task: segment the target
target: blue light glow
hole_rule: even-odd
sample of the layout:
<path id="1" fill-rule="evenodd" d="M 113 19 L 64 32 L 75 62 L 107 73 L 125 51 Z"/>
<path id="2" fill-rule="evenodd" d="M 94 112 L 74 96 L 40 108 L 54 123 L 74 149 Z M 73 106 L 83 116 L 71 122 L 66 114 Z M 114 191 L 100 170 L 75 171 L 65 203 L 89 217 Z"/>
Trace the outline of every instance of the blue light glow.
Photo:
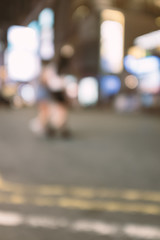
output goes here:
<path id="1" fill-rule="evenodd" d="M 100 90 L 101 94 L 103 97 L 110 96 L 117 94 L 120 90 L 121 86 L 121 82 L 119 78 L 118 77 L 113 75 L 108 75 L 110 76 L 105 76 L 101 77 L 100 82 Z"/>
<path id="2" fill-rule="evenodd" d="M 28 27 L 34 30 L 35 30 L 38 35 L 40 34 L 40 27 L 38 21 L 33 21 L 29 23 Z"/>
<path id="3" fill-rule="evenodd" d="M 159 58 L 155 56 L 148 56 L 144 58 L 137 59 L 134 57 L 130 55 L 127 55 L 124 59 L 124 64 L 125 68 L 128 72 L 132 74 L 139 75 L 149 73 L 154 71 L 158 71 L 156 70 L 159 69 L 160 65 L 160 58 Z"/>

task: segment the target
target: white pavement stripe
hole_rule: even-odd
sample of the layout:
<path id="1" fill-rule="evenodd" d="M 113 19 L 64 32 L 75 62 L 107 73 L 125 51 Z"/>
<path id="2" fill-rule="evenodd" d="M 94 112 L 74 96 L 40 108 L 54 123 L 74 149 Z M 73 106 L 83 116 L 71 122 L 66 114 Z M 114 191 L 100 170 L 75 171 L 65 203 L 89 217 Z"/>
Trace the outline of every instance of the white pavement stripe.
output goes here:
<path id="1" fill-rule="evenodd" d="M 52 228 L 50 229 L 63 228 L 64 228 L 68 226 L 68 221 L 64 219 L 61 219 L 46 217 L 31 216 L 27 218 L 26 219 L 25 223 L 30 226 L 33 227 Z"/>
<path id="2" fill-rule="evenodd" d="M 42 228 L 57 229 L 62 228 L 66 229 L 70 231 L 79 232 L 92 233 L 100 235 L 114 237 L 114 238 L 120 236 L 128 237 L 131 239 L 139 239 L 160 240 L 160 226 L 150 226 L 134 224 L 124 224 L 126 225 L 119 224 L 109 223 L 101 221 L 91 220 L 78 220 L 74 221 L 74 222 L 66 218 L 61 218 L 45 216 L 41 216 L 25 215 L 13 212 L 8 212 L 0 211 L 0 226 L 14 227 L 21 226 L 28 226 L 34 228 L 38 228 L 38 227 Z"/>
<path id="3" fill-rule="evenodd" d="M 0 225 L 9 226 L 17 226 L 22 224 L 23 220 L 23 216 L 19 214 L 10 212 L 5 213 L 7 212 L 1 212 L 0 210 Z"/>
<path id="4" fill-rule="evenodd" d="M 126 236 L 127 235 L 131 237 L 137 238 L 150 239 L 160 239 L 160 228 L 153 227 L 149 226 L 140 226 L 132 224 L 128 224 L 130 225 L 126 225 L 123 230 Z"/>
<path id="5" fill-rule="evenodd" d="M 76 221 L 73 225 L 72 228 L 74 229 L 72 230 L 78 231 L 93 232 L 97 233 L 101 235 L 115 235 L 118 231 L 118 226 L 113 224 L 108 224 L 100 221 L 92 222 L 94 221 L 78 220 L 80 221 Z"/>

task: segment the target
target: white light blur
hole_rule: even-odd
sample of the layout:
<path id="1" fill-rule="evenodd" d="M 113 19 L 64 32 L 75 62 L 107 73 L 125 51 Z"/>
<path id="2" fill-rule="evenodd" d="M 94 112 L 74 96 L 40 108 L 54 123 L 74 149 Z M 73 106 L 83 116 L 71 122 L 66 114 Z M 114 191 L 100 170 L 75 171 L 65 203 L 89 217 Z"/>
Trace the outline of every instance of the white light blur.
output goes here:
<path id="1" fill-rule="evenodd" d="M 41 58 L 44 60 L 48 60 L 52 59 L 55 53 L 54 46 L 53 47 L 53 42 L 49 40 L 48 40 L 41 42 L 40 53 Z"/>
<path id="2" fill-rule="evenodd" d="M 160 30 L 152 32 L 151 32 L 147 34 L 145 34 L 136 38 L 134 41 L 134 44 L 137 45 L 142 48 L 148 50 L 153 49 L 159 46 L 160 46 Z"/>
<path id="3" fill-rule="evenodd" d="M 48 27 L 52 27 L 54 23 L 54 14 L 53 10 L 49 8 L 44 8 L 46 9 L 43 9 L 39 15 L 39 19 L 38 17 L 39 23 L 40 25 L 45 28 Z"/>
<path id="4" fill-rule="evenodd" d="M 160 90 L 160 73 L 159 71 L 156 71 L 149 73 L 145 75 L 140 78 L 140 86 L 139 84 L 140 90 L 144 93 L 148 93 L 155 94 L 159 92 Z"/>
<path id="5" fill-rule="evenodd" d="M 47 29 L 42 29 L 41 32 L 41 39 L 42 41 L 45 40 L 49 40 L 47 39 L 52 40 L 54 39 L 54 32 L 52 28 L 45 28 Z"/>
<path id="6" fill-rule="evenodd" d="M 158 68 L 159 70 L 159 62 L 158 58 L 153 56 L 151 56 L 144 58 L 140 59 L 139 58 L 137 63 L 138 71 L 140 73 L 142 73 L 153 72 L 157 70 Z"/>
<path id="7" fill-rule="evenodd" d="M 96 104 L 98 100 L 98 83 L 96 78 L 92 77 L 86 77 L 82 79 L 81 80 L 79 84 L 78 91 L 78 97 L 79 103 L 83 106 L 88 106 Z"/>
<path id="8" fill-rule="evenodd" d="M 159 60 L 158 58 L 154 56 L 150 56 L 143 58 L 137 59 L 132 56 L 128 55 L 127 55 L 124 60 L 124 64 L 127 71 L 134 74 L 140 74 L 149 73 L 155 71 L 157 71 L 159 68 Z"/>
<path id="9" fill-rule="evenodd" d="M 160 60 L 158 57 L 152 56 L 144 57 L 146 58 L 137 59 L 133 57 L 129 56 L 128 55 L 125 59 L 125 66 L 127 71 L 129 72 L 137 75 L 139 79 L 139 87 L 142 92 L 146 93 L 150 93 L 154 94 L 159 92 L 160 88 Z"/>
<path id="10" fill-rule="evenodd" d="M 15 50 L 8 52 L 7 60 L 8 70 L 8 75 L 11 80 L 18 81 L 22 81 L 24 82 L 29 81 L 37 77 L 40 71 L 40 62 L 39 57 L 27 51 L 23 50 Z"/>
<path id="11" fill-rule="evenodd" d="M 66 75 L 65 77 L 64 75 L 66 93 L 68 97 L 74 99 L 78 97 L 78 82 L 76 77 L 72 75 Z"/>
<path id="12" fill-rule="evenodd" d="M 54 32 L 52 28 L 50 29 L 42 29 L 41 34 L 41 38 L 40 51 L 40 55 L 43 60 L 49 60 L 53 58 L 55 54 L 54 43 Z"/>
<path id="13" fill-rule="evenodd" d="M 125 85 L 130 89 L 135 89 L 138 85 L 138 79 L 133 75 L 128 75 L 125 79 Z"/>
<path id="14" fill-rule="evenodd" d="M 101 62 L 101 67 L 103 71 L 113 73 L 118 73 L 122 71 L 122 67 L 123 67 L 122 63 L 123 55 L 123 27 L 121 23 L 114 21 L 106 20 L 108 21 L 104 21 L 101 25 L 101 44 L 100 48 Z"/>
<path id="15" fill-rule="evenodd" d="M 40 71 L 40 60 L 38 56 L 39 40 L 38 35 L 36 31 L 28 27 L 20 26 L 11 26 L 8 30 L 7 34 L 8 46 L 7 50 L 5 53 L 5 62 L 7 66 L 7 70 L 9 79 L 16 81 L 20 81 L 24 82 L 29 81 L 38 76 L 38 75 Z"/>
<path id="16" fill-rule="evenodd" d="M 11 26 L 8 30 L 7 34 L 7 38 L 8 44 L 11 49 L 13 48 L 20 49 L 25 49 L 25 50 L 34 52 L 38 51 L 39 44 L 39 40 L 36 31 L 28 27 L 20 26 Z"/>
<path id="17" fill-rule="evenodd" d="M 24 101 L 30 104 L 34 103 L 36 98 L 35 91 L 32 85 L 28 84 L 26 85 L 25 85 L 20 88 L 20 94 Z"/>
<path id="18" fill-rule="evenodd" d="M 72 82 L 68 83 L 68 84 L 66 88 L 66 92 L 68 96 L 69 97 L 75 99 L 73 98 L 77 98 L 78 94 L 78 84 L 75 82 Z"/>

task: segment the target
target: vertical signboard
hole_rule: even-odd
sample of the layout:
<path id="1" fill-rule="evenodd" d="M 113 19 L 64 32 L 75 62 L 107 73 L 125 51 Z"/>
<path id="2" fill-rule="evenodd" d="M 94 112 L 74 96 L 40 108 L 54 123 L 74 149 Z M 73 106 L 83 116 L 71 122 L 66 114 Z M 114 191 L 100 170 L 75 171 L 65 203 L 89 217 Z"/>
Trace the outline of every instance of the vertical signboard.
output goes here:
<path id="1" fill-rule="evenodd" d="M 100 69 L 102 73 L 107 74 L 107 73 L 118 74 L 123 70 L 123 66 L 124 38 L 124 21 L 125 21 L 123 13 L 116 10 L 106 9 L 101 12 L 100 20 L 101 18 L 100 33 Z"/>
<path id="2" fill-rule="evenodd" d="M 41 31 L 40 48 L 40 55 L 42 60 L 50 60 L 54 57 L 55 53 L 54 42 L 54 14 L 53 10 L 49 8 L 44 8 L 39 15 L 39 19 L 38 19 L 40 27 L 41 27 Z"/>
<path id="3" fill-rule="evenodd" d="M 28 27 L 20 26 L 12 26 L 8 28 L 7 36 L 7 40 L 8 44 L 6 54 L 6 59 L 8 75 L 9 79 L 14 81 L 25 82 L 33 80 L 34 78 L 38 76 L 40 69 L 40 63 L 38 54 L 39 42 L 38 37 L 35 31 L 32 29 Z"/>

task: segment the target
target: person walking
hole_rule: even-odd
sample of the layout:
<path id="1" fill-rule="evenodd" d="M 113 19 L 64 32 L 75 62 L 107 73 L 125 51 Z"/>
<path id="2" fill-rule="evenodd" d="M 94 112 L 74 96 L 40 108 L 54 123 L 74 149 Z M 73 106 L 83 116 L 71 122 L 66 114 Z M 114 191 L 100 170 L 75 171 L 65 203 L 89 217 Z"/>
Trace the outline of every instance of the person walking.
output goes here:
<path id="1" fill-rule="evenodd" d="M 43 65 L 41 73 L 40 80 L 37 91 L 37 98 L 38 114 L 36 118 L 31 122 L 31 130 L 37 134 L 40 135 L 54 136 L 56 134 L 60 134 L 64 137 L 68 137 L 70 136 L 70 132 L 68 129 L 68 104 L 65 92 L 65 83 L 63 77 L 58 74 L 57 73 L 56 68 L 54 62 L 50 61 L 52 62 L 47 62 L 43 63 Z"/>

